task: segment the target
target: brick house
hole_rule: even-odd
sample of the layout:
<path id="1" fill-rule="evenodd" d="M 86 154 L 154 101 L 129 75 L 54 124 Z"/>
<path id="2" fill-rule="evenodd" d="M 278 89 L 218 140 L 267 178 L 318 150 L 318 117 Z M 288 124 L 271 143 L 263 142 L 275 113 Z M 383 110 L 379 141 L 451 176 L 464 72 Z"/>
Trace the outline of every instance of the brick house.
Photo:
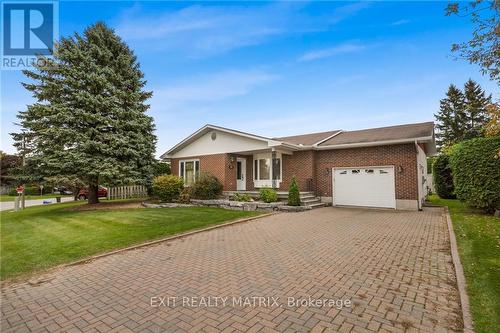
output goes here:
<path id="1" fill-rule="evenodd" d="M 280 191 L 287 191 L 292 177 L 296 177 L 301 191 L 314 192 L 322 201 L 338 205 L 381 207 L 399 209 L 420 209 L 425 196 L 425 180 L 427 173 L 426 156 L 435 154 L 434 126 L 432 122 L 420 123 L 352 131 L 344 131 L 338 130 L 285 137 L 270 138 L 212 125 L 206 125 L 173 147 L 160 157 L 170 161 L 173 174 L 182 176 L 187 187 L 195 181 L 199 172 L 210 172 L 222 182 L 225 191 L 251 191 L 264 187 L 273 187 Z"/>

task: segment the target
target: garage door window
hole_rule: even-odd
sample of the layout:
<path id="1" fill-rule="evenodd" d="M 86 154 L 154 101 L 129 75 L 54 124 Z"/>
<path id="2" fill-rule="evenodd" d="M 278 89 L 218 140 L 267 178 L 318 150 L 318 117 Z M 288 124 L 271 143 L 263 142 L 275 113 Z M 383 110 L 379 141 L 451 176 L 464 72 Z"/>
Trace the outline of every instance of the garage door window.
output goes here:
<path id="1" fill-rule="evenodd" d="M 373 166 L 364 168 L 351 168 L 333 169 L 332 192 L 334 205 L 360 206 L 394 208 L 396 207 L 394 167 Z"/>

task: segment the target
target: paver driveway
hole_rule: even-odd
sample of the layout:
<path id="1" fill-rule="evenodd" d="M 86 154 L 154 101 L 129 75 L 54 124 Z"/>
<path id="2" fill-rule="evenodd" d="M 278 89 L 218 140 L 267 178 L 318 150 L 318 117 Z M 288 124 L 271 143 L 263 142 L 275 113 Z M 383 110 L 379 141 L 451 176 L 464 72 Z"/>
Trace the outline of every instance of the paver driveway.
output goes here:
<path id="1" fill-rule="evenodd" d="M 302 213 L 281 214 L 222 228 L 149 247 L 102 258 L 86 264 L 66 268 L 46 276 L 49 281 L 36 286 L 25 283 L 2 288 L 2 331 L 66 331 L 136 332 L 221 331 L 277 331 L 281 332 L 334 331 L 348 332 L 421 330 L 430 332 L 460 330 L 461 319 L 453 267 L 451 261 L 447 228 L 440 209 L 426 209 L 422 212 L 407 212 L 330 208 L 325 208 Z M 240 305 L 212 306 L 193 307 L 194 303 L 181 305 L 182 297 L 280 297 L 278 306 L 269 302 L 266 306 Z M 341 300 L 351 300 L 353 306 L 340 309 L 326 305 L 318 307 L 288 306 L 286 297 Z M 153 297 L 179 297 L 175 305 L 165 306 Z"/>

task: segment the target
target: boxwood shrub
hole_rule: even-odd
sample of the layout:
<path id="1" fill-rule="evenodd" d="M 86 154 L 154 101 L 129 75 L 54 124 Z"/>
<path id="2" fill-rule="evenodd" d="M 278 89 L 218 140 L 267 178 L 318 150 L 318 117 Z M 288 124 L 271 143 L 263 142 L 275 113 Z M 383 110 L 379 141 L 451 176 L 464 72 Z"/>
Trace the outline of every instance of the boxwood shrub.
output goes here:
<path id="1" fill-rule="evenodd" d="M 214 199 L 218 198 L 222 193 L 223 186 L 219 180 L 213 175 L 209 173 L 205 172 L 200 174 L 198 178 L 195 182 L 190 189 L 190 194 L 191 198 L 197 199 L 201 199 L 205 200 Z"/>
<path id="2" fill-rule="evenodd" d="M 480 208 L 490 212 L 500 208 L 500 136 L 485 138 L 478 138 L 462 142 L 456 145 L 451 149 L 449 161 L 453 174 L 453 179 L 457 198 L 464 201 L 472 207 Z"/>
<path id="3" fill-rule="evenodd" d="M 452 171 L 450 167 L 448 154 L 441 154 L 435 158 L 432 168 L 434 185 L 435 190 L 439 197 L 446 199 L 451 199 L 455 198 Z"/>
<path id="4" fill-rule="evenodd" d="M 261 200 L 267 203 L 277 202 L 278 200 L 278 196 L 276 190 L 273 188 L 269 188 L 263 187 L 265 188 L 261 188 L 259 192 Z"/>
<path id="5" fill-rule="evenodd" d="M 157 197 L 162 201 L 171 202 L 177 199 L 183 189 L 184 185 L 183 179 L 177 176 L 173 175 L 166 175 L 162 176 L 154 177 L 152 187 L 153 195 Z"/>

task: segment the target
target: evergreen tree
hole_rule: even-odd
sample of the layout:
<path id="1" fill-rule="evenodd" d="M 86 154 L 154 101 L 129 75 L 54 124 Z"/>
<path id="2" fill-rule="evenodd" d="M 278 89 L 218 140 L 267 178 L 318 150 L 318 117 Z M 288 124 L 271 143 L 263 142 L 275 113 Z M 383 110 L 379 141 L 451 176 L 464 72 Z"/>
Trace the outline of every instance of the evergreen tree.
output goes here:
<path id="1" fill-rule="evenodd" d="M 469 139 L 483 136 L 486 126 L 490 119 L 487 108 L 491 103 L 491 95 L 487 96 L 484 90 L 476 82 L 471 79 L 469 79 L 464 86 L 465 103 L 466 129 L 465 139 Z"/>
<path id="2" fill-rule="evenodd" d="M 464 139 L 465 135 L 465 129 L 463 125 L 465 120 L 465 98 L 463 93 L 455 85 L 451 84 L 449 87 L 445 98 L 440 101 L 440 110 L 435 116 L 437 122 L 436 126 L 437 130 L 436 135 L 437 143 L 440 148 L 446 147 Z"/>
<path id="3" fill-rule="evenodd" d="M 484 136 L 486 128 L 491 116 L 488 111 L 488 107 L 492 104 L 492 99 L 491 95 L 487 96 L 484 90 L 474 80 L 470 79 L 464 84 L 464 93 L 452 84 L 449 87 L 445 98 L 440 101 L 440 111 L 435 116 L 437 124 L 436 125 L 437 130 L 436 137 L 439 148 L 447 147 L 464 140 Z"/>
<path id="4" fill-rule="evenodd" d="M 35 167 L 45 176 L 62 176 L 71 175 L 83 180 L 89 187 L 89 203 L 98 203 L 97 190 L 99 184 L 105 182 L 114 184 L 145 183 L 150 179 L 156 140 L 153 119 L 145 113 L 150 106 L 145 102 L 153 94 L 143 90 L 146 82 L 136 57 L 127 45 L 114 32 L 103 23 L 96 23 L 86 29 L 82 35 L 76 33 L 71 37 L 61 39 L 54 51 L 54 59 L 47 67 L 38 67 L 33 71 L 23 71 L 31 81 L 22 85 L 36 97 L 36 102 L 27 106 L 27 110 L 20 112 L 18 116 L 27 134 L 17 133 L 13 134 L 17 147 L 21 147 L 23 137 L 27 138 L 30 165 Z"/>

